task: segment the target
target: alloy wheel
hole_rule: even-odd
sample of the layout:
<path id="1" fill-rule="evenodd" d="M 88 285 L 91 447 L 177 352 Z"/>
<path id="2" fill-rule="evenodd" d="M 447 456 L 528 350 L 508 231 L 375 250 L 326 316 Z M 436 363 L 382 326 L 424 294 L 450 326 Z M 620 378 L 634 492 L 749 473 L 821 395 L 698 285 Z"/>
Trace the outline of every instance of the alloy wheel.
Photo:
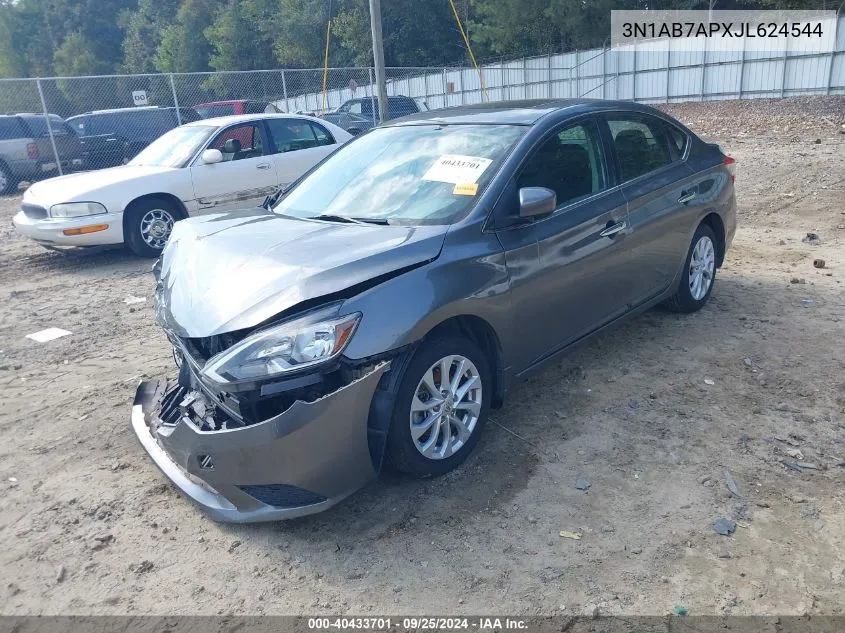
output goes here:
<path id="1" fill-rule="evenodd" d="M 416 388 L 410 409 L 410 431 L 415 446 L 424 457 L 434 460 L 444 459 L 453 455 L 465 445 L 475 429 L 478 422 L 482 404 L 482 384 L 478 369 L 468 358 L 458 355 L 449 355 L 433 364 L 424 374 Z"/>
<path id="2" fill-rule="evenodd" d="M 697 301 L 702 300 L 707 294 L 712 284 L 715 271 L 715 247 L 709 236 L 704 235 L 697 242 L 692 252 L 689 265 L 689 287 L 692 298 Z"/>
<path id="3" fill-rule="evenodd" d="M 147 245 L 154 249 L 159 250 L 163 249 L 172 230 L 174 222 L 174 218 L 168 211 L 161 209 L 152 209 L 144 214 L 140 223 L 140 230 L 142 238 Z"/>

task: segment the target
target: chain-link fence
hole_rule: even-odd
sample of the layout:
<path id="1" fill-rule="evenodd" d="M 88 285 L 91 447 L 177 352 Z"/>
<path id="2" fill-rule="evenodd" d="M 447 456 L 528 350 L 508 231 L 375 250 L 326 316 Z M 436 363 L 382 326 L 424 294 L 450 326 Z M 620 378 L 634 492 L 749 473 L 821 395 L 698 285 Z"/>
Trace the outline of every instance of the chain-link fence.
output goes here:
<path id="1" fill-rule="evenodd" d="M 16 116 L 22 123 L 0 116 L 0 141 L 18 140 L 0 145 L 0 161 L 8 162 L 1 147 L 12 146 L 31 164 L 31 177 L 76 169 L 96 169 L 125 163 L 161 134 L 183 123 L 217 116 L 266 112 L 305 113 L 322 117 L 356 134 L 376 124 L 379 110 L 374 88 L 374 70 L 367 67 L 200 73 L 98 76 L 33 79 L 0 79 L 0 111 Z M 659 102 L 736 98 L 775 97 L 803 94 L 845 94 L 845 17 L 840 17 L 834 51 L 818 53 L 707 50 L 673 55 L 671 49 L 606 48 L 504 61 L 479 68 L 390 68 L 386 69 L 389 118 L 422 110 L 500 100 L 584 97 Z"/>

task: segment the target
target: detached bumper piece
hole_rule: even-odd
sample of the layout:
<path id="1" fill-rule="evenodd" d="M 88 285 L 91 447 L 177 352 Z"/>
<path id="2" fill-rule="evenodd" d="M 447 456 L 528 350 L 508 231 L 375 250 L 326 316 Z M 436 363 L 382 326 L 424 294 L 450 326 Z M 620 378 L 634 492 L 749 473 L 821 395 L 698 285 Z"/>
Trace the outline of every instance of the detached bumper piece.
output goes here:
<path id="1" fill-rule="evenodd" d="M 139 385 L 133 405 L 131 420 L 133 429 L 144 448 L 163 473 L 190 499 L 217 521 L 239 523 L 282 520 L 323 511 L 350 495 L 376 476 L 368 446 L 367 420 L 374 391 L 389 363 L 382 363 L 360 378 L 312 402 L 296 401 L 282 413 L 253 425 L 214 424 L 219 430 L 209 431 L 208 417 L 215 415 L 215 407 L 206 395 L 181 387 L 174 381 L 149 381 Z"/>

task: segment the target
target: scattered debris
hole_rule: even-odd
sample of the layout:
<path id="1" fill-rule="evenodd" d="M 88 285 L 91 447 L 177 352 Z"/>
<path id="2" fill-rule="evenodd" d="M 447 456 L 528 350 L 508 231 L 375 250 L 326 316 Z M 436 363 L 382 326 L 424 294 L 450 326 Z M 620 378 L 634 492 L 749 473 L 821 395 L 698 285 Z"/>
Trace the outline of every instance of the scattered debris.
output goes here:
<path id="1" fill-rule="evenodd" d="M 91 551 L 99 551 L 103 549 L 113 542 L 114 538 L 112 534 L 106 534 L 102 535 L 95 536 L 91 545 Z"/>
<path id="2" fill-rule="evenodd" d="M 575 540 L 581 540 L 582 536 L 582 532 L 560 531 L 559 536 L 565 538 Z"/>
<path id="3" fill-rule="evenodd" d="M 130 305 L 141 303 L 145 303 L 146 299 L 145 297 L 139 297 L 131 295 L 127 295 L 123 300 L 123 304 Z"/>
<path id="4" fill-rule="evenodd" d="M 804 458 L 803 454 L 800 449 L 792 448 L 784 448 L 780 449 L 783 453 L 792 458 L 798 460 L 803 460 Z"/>
<path id="5" fill-rule="evenodd" d="M 8 480 L 11 483 L 17 483 L 18 481 L 19 480 L 15 477 L 9 477 Z"/>
<path id="6" fill-rule="evenodd" d="M 813 266 L 818 269 L 822 269 L 825 268 L 826 264 L 825 260 L 820 258 L 818 258 L 813 260 Z"/>
<path id="7" fill-rule="evenodd" d="M 707 385 L 715 385 L 715 381 L 709 378 L 705 378 L 703 382 Z"/>
<path id="8" fill-rule="evenodd" d="M 240 540 L 236 540 L 231 543 L 231 544 L 228 549 L 228 551 L 230 554 L 232 553 L 242 544 Z"/>
<path id="9" fill-rule="evenodd" d="M 737 526 L 735 522 L 725 518 L 717 519 L 713 524 L 713 528 L 716 533 L 721 535 L 728 536 L 734 533 Z"/>
<path id="10" fill-rule="evenodd" d="M 807 244 L 816 245 L 821 244 L 821 240 L 818 234 L 812 232 L 808 232 L 805 237 L 802 241 Z"/>
<path id="11" fill-rule="evenodd" d="M 65 579 L 66 573 L 66 569 L 64 565 L 59 565 L 56 575 L 55 580 L 57 583 L 61 583 Z"/>
<path id="12" fill-rule="evenodd" d="M 805 462 L 799 461 L 781 460 L 780 464 L 781 463 L 789 469 L 799 473 L 804 473 L 805 469 L 818 470 L 819 468 L 817 465 Z"/>
<path id="13" fill-rule="evenodd" d="M 70 335 L 71 332 L 60 328 L 52 327 L 30 334 L 26 335 L 26 338 L 33 340 L 40 343 L 45 343 L 64 336 Z"/>
<path id="14" fill-rule="evenodd" d="M 805 298 L 802 300 L 802 304 L 806 306 L 809 306 L 814 304 L 814 300 L 811 298 Z"/>
<path id="15" fill-rule="evenodd" d="M 796 277 L 793 277 L 790 279 L 790 283 L 793 284 L 798 284 L 800 283 L 800 279 Z"/>
<path id="16" fill-rule="evenodd" d="M 743 360 L 744 364 L 748 367 L 752 367 L 753 366 L 753 362 L 751 358 L 749 357 L 745 357 Z"/>
<path id="17" fill-rule="evenodd" d="M 577 479 L 575 485 L 576 489 L 580 490 L 585 491 L 589 490 L 591 486 L 589 482 L 586 478 L 581 477 Z"/>
<path id="18" fill-rule="evenodd" d="M 685 616 L 688 614 L 688 610 L 681 604 L 679 604 L 674 607 L 674 611 L 675 615 L 680 616 Z"/>
<path id="19" fill-rule="evenodd" d="M 135 573 L 140 574 L 150 572 L 154 567 L 154 563 L 148 560 L 143 560 L 135 569 Z"/>
<path id="20" fill-rule="evenodd" d="M 598 618 L 600 611 L 598 606 L 594 604 L 590 603 L 585 606 L 583 613 L 584 616 L 594 619 Z"/>
<path id="21" fill-rule="evenodd" d="M 731 474 L 727 469 L 724 473 L 725 478 L 725 482 L 728 489 L 731 494 L 736 497 L 741 497 L 737 486 Z"/>

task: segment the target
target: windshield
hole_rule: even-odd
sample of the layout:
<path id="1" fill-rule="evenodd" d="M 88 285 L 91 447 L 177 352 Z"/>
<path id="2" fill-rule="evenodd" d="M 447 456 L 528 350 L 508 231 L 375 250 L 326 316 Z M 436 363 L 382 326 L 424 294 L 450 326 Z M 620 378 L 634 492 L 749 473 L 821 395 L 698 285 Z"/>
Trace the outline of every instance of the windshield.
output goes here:
<path id="1" fill-rule="evenodd" d="M 217 126 L 192 125 L 176 128 L 164 134 L 150 144 L 128 163 L 129 165 L 142 166 L 177 167 L 184 167 L 187 163 L 217 129 Z"/>
<path id="2" fill-rule="evenodd" d="M 379 128 L 342 147 L 279 201 L 274 211 L 296 217 L 339 216 L 401 224 L 449 224 L 470 208 L 474 200 L 490 180 L 509 150 L 528 128 L 508 125 L 423 125 Z"/>

